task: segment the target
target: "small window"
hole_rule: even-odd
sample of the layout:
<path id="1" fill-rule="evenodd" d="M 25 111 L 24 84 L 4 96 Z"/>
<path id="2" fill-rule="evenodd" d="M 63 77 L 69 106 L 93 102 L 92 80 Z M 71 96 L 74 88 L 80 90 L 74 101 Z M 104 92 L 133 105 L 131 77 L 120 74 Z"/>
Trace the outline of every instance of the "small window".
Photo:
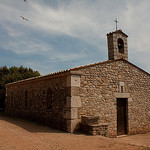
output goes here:
<path id="1" fill-rule="evenodd" d="M 119 85 L 119 91 L 120 93 L 124 93 L 125 91 L 125 86 L 124 88 L 125 84 L 124 82 L 120 82 Z"/>
<path id="2" fill-rule="evenodd" d="M 53 95 L 52 90 L 53 89 L 49 88 L 47 90 L 47 108 L 50 109 L 52 108 Z"/>
<path id="3" fill-rule="evenodd" d="M 125 92 L 124 91 L 124 87 L 122 85 L 121 87 L 121 93 Z"/>
<path id="4" fill-rule="evenodd" d="M 28 107 L 28 91 L 26 89 L 25 94 L 25 107 Z"/>
<path id="5" fill-rule="evenodd" d="M 119 53 L 123 53 L 124 55 L 124 43 L 122 39 L 120 37 L 118 40 L 118 47 Z"/>
<path id="6" fill-rule="evenodd" d="M 15 105 L 14 104 L 14 94 L 15 93 L 11 92 L 11 106 Z"/>

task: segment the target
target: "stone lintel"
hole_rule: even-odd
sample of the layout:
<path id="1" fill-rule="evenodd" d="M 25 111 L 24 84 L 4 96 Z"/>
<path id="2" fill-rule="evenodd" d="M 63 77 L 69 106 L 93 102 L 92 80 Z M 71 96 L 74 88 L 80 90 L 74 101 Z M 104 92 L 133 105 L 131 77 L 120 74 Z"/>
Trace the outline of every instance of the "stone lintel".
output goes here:
<path id="1" fill-rule="evenodd" d="M 119 82 L 120 87 L 121 86 L 124 86 L 125 83 L 123 82 Z"/>
<path id="2" fill-rule="evenodd" d="M 114 96 L 117 98 L 130 98 L 130 96 L 131 98 L 130 93 L 114 93 Z"/>
<path id="3" fill-rule="evenodd" d="M 67 97 L 67 108 L 76 108 L 74 107 L 78 108 L 81 107 L 81 101 L 80 96 L 73 96 L 71 97 Z"/>

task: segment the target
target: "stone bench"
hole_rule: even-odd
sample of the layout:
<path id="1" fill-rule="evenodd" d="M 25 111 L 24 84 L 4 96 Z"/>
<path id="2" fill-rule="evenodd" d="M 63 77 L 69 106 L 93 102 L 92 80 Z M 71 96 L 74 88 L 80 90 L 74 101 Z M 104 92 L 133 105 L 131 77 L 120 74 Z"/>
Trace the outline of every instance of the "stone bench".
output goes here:
<path id="1" fill-rule="evenodd" d="M 85 133 L 92 135 L 98 135 L 107 136 L 108 128 L 108 124 L 106 123 L 99 123 L 99 116 L 82 116 L 81 119 L 81 130 Z"/>

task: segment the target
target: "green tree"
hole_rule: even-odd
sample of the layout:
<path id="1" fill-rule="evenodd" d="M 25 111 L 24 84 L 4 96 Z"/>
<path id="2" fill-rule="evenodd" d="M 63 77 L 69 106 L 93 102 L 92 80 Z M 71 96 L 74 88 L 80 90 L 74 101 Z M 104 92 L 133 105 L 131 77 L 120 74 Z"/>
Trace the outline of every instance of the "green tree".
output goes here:
<path id="1" fill-rule="evenodd" d="M 25 79 L 37 76 L 41 75 L 40 74 L 38 71 L 34 71 L 30 68 L 25 68 L 22 66 L 18 67 L 14 66 L 9 68 L 6 67 L 8 66 L 4 66 L 0 68 L 0 108 L 4 108 L 5 106 L 5 84 L 9 83 L 14 82 Z"/>

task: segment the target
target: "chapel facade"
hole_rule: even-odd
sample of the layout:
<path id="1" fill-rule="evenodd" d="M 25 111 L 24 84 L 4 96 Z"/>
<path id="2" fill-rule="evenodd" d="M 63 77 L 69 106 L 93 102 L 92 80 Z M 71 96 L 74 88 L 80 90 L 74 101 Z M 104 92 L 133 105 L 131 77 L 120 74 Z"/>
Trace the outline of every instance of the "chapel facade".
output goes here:
<path id="1" fill-rule="evenodd" d="M 115 137 L 126 134 L 128 135 L 149 132 L 150 130 L 150 74 L 128 61 L 128 56 L 127 35 L 120 30 L 115 31 L 107 34 L 108 50 L 108 60 L 103 62 L 88 65 L 74 68 L 42 76 L 32 78 L 12 83 L 6 84 L 6 114 L 13 117 L 18 117 L 33 120 L 58 129 L 73 133 L 78 130 L 86 132 L 93 135 L 101 135 L 109 137 Z"/>

